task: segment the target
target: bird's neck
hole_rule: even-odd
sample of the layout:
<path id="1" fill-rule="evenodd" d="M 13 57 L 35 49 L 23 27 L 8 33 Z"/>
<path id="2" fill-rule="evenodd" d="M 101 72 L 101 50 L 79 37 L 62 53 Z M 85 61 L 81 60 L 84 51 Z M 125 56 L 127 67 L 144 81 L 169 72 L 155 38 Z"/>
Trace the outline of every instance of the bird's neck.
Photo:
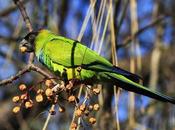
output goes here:
<path id="1" fill-rule="evenodd" d="M 50 41 L 53 37 L 51 33 L 50 35 L 50 32 L 46 30 L 42 30 L 44 31 L 41 31 L 38 35 L 35 40 L 35 53 L 37 57 L 38 58 L 42 51 L 42 50 L 48 41 Z"/>

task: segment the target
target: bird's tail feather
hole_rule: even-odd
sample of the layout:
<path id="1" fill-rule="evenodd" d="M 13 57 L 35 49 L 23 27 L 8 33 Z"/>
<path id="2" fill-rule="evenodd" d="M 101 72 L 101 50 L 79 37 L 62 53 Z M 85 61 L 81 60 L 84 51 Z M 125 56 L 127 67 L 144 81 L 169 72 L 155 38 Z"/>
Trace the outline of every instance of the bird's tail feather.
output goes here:
<path id="1" fill-rule="evenodd" d="M 156 91 L 151 90 L 146 87 L 144 87 L 144 86 L 132 81 L 132 80 L 129 79 L 122 75 L 117 74 L 113 73 L 105 72 L 107 73 L 103 73 L 106 78 L 107 76 L 108 80 L 111 79 L 112 79 L 112 82 L 116 83 L 120 87 L 126 90 L 137 93 L 138 94 L 139 94 L 150 97 L 156 99 L 160 101 L 167 102 L 171 102 L 169 103 L 175 104 L 175 99 L 166 95 L 160 93 Z"/>

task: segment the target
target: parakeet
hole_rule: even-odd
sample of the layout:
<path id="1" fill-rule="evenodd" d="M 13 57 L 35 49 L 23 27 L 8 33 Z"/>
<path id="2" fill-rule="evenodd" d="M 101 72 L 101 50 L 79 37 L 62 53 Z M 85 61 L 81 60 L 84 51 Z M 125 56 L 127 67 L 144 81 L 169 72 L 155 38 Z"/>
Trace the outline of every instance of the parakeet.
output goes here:
<path id="1" fill-rule="evenodd" d="M 34 52 L 39 62 L 40 62 L 50 70 L 59 76 L 63 78 L 64 82 L 74 78 L 78 79 L 82 81 L 86 81 L 90 80 L 93 82 L 99 81 L 100 82 L 109 82 L 122 88 L 126 90 L 150 97 L 164 102 L 169 102 L 175 104 L 175 99 L 171 97 L 162 94 L 156 91 L 151 90 L 148 88 L 138 83 L 140 77 L 127 71 L 113 65 L 107 60 L 101 56 L 78 41 L 66 38 L 66 37 L 59 36 L 55 34 L 48 30 L 43 29 L 35 32 L 31 32 L 24 37 L 20 44 L 20 48 L 26 48 L 26 52 Z"/>

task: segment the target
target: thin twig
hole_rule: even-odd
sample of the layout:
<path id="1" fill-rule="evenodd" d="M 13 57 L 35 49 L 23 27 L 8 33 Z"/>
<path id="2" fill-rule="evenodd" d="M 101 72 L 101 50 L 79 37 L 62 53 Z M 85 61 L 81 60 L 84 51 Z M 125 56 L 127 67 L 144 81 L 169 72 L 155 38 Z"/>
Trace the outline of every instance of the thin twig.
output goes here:
<path id="1" fill-rule="evenodd" d="M 15 75 L 10 77 L 10 78 L 2 80 L 1 82 L 0 80 L 0 86 L 5 85 L 6 85 L 13 82 L 13 81 L 17 79 L 24 74 L 30 70 L 30 66 L 29 65 L 27 66 L 21 70 Z"/>
<path id="2" fill-rule="evenodd" d="M 47 127 L 50 119 L 51 118 L 51 114 L 49 113 L 43 127 L 42 130 L 46 130 Z M 52 104 L 51 109 L 54 109 L 55 107 L 55 105 L 53 105 Z"/>
<path id="3" fill-rule="evenodd" d="M 120 48 L 128 45 L 131 41 L 137 37 L 146 30 L 154 26 L 155 26 L 165 20 L 168 16 L 161 16 L 159 17 L 153 21 L 149 24 L 142 28 L 137 31 L 134 35 L 130 36 L 125 40 L 124 40 L 123 44 L 117 45 L 117 49 L 121 49 Z"/>
<path id="4" fill-rule="evenodd" d="M 103 42 L 105 37 L 106 32 L 109 21 L 111 10 L 112 6 L 110 3 L 109 8 L 109 9 L 107 13 L 107 17 L 106 18 L 104 27 L 102 35 L 100 42 L 100 43 L 97 53 L 98 51 L 99 55 L 102 49 Z"/>
<path id="5" fill-rule="evenodd" d="M 121 14 L 119 18 L 117 26 L 116 32 L 117 36 L 120 31 L 121 27 L 121 26 L 123 22 L 126 15 L 127 10 L 128 8 L 129 0 L 124 0 L 123 3 L 124 1 L 123 5 L 124 4 L 122 9 Z"/>
<path id="6" fill-rule="evenodd" d="M 0 17 L 4 17 L 8 15 L 14 11 L 18 9 L 18 7 L 17 6 L 13 4 L 13 5 L 10 6 L 6 8 L 0 12 Z M 25 3 L 29 2 L 29 0 L 25 0 L 21 2 L 24 4 L 27 4 Z"/>
<path id="7" fill-rule="evenodd" d="M 91 3 L 88 9 L 87 14 L 85 18 L 82 26 L 79 34 L 77 40 L 80 41 L 81 41 L 81 40 L 83 36 L 88 23 L 89 19 L 91 15 L 96 2 L 96 0 L 94 0 L 92 4 Z"/>
<path id="8" fill-rule="evenodd" d="M 26 26 L 29 32 L 32 32 L 33 30 L 32 25 L 28 16 L 25 8 L 21 0 L 13 0 L 14 2 L 18 7 L 20 11 Z M 29 62 L 30 65 L 34 60 L 34 52 L 33 52 L 31 53 L 30 54 L 29 59 L 28 63 Z"/>
<path id="9" fill-rule="evenodd" d="M 111 9 L 110 22 L 111 38 L 111 47 L 112 61 L 114 65 L 118 66 L 117 52 L 116 49 L 115 33 L 114 26 L 113 11 L 112 6 L 112 0 L 110 0 Z M 118 113 L 118 104 L 120 93 L 120 92 L 119 88 L 115 85 L 114 86 L 114 93 L 115 105 L 115 109 L 116 123 L 115 122 L 116 126 L 116 130 L 120 130 L 120 127 Z"/>

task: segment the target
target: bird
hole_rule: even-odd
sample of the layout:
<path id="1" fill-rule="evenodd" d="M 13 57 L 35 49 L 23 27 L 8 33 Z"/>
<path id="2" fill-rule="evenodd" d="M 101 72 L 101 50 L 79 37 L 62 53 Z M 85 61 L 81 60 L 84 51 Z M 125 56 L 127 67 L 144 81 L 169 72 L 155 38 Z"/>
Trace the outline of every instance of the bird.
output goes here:
<path id="1" fill-rule="evenodd" d="M 78 79 L 83 82 L 90 81 L 93 83 L 98 82 L 108 82 L 118 86 L 123 89 L 129 91 L 142 95 L 164 102 L 168 102 L 174 104 L 175 104 L 175 99 L 172 97 L 151 89 L 138 83 L 141 79 L 141 77 L 137 75 L 116 66 L 115 66 L 106 59 L 100 55 L 96 52 L 84 45 L 79 41 L 60 36 L 46 29 L 42 29 L 40 30 L 34 31 L 27 34 L 21 41 L 19 47 L 21 51 L 31 53 L 29 52 L 34 52 L 38 61 L 48 68 L 52 72 L 61 77 L 66 82 L 72 79 Z"/>

